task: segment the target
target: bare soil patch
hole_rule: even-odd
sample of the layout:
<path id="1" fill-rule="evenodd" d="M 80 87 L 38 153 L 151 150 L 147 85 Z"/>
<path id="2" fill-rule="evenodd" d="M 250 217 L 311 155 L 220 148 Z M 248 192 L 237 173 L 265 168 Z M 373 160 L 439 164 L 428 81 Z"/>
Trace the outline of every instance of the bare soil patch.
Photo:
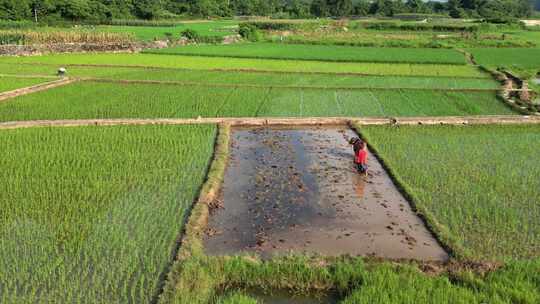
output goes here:
<path id="1" fill-rule="evenodd" d="M 367 178 L 360 176 L 354 168 L 352 150 L 346 139 L 356 134 L 346 127 L 275 127 L 271 128 L 249 128 L 235 129 L 231 141 L 231 154 L 222 189 L 221 203 L 214 206 L 209 220 L 205 241 L 207 253 L 211 255 L 224 255 L 242 252 L 253 252 L 265 257 L 290 253 L 313 253 L 331 256 L 346 254 L 398 259 L 410 259 L 434 261 L 446 261 L 448 256 L 409 205 L 375 157 L 369 157 L 370 174 Z"/>

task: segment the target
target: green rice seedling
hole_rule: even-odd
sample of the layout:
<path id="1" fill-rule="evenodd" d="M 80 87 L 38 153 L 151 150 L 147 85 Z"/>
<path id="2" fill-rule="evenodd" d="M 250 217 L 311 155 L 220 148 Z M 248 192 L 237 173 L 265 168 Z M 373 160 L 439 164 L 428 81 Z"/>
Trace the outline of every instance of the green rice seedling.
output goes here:
<path id="1" fill-rule="evenodd" d="M 518 74 L 524 78 L 527 79 L 537 74 L 540 70 L 540 48 L 505 48 L 503 49 L 471 49 L 469 50 L 477 62 L 482 65 L 492 69 L 498 69 L 498 68 L 510 70 Z"/>
<path id="2" fill-rule="evenodd" d="M 0 63 L 16 63 L 47 64 L 57 66 L 67 66 L 71 64 L 117 66 L 134 66 L 207 70 L 232 70 L 290 72 L 319 73 L 331 73 L 377 75 L 429 76 L 438 77 L 462 77 L 491 78 L 488 74 L 482 72 L 474 67 L 465 65 L 410 64 L 406 63 L 398 64 L 385 63 L 335 62 L 288 60 L 281 60 L 238 58 L 156 55 L 152 54 L 57 54 L 52 55 L 29 57 L 6 57 L 0 58 Z"/>
<path id="3" fill-rule="evenodd" d="M 505 114 L 515 114 L 511 109 L 497 99 L 494 92 L 465 92 L 398 90 L 347 90 L 331 89 L 281 88 L 217 87 L 194 85 L 129 84 L 81 82 L 28 95 L 17 97 L 0 105 L 0 121 L 48 119 L 135 118 L 186 118 L 211 117 L 302 117 L 353 116 L 357 117 L 376 116 L 436 116 L 459 115 Z"/>
<path id="4" fill-rule="evenodd" d="M 61 128 L 41 128 L 18 130 L 5 130 L 0 133 L 0 146 L 2 150 L 0 177 L 0 242 L 0 303 L 150 303 L 159 292 L 161 276 L 167 272 L 177 246 L 177 241 L 192 203 L 197 196 L 212 154 L 216 127 L 209 125 L 194 126 L 129 126 Z"/>
<path id="5" fill-rule="evenodd" d="M 31 86 L 50 81 L 52 81 L 51 79 L 39 78 L 28 78 L 12 77 L 0 76 L 0 93 L 13 90 Z"/>
<path id="6" fill-rule="evenodd" d="M 425 213 L 438 228 L 444 239 L 448 239 L 454 245 L 469 251 L 474 258 L 484 259 L 534 258 L 540 254 L 540 206 L 538 202 L 540 198 L 540 167 L 534 164 L 534 160 L 540 148 L 539 125 L 508 126 L 492 126 L 363 127 L 359 128 L 362 134 L 385 162 L 405 189 L 411 196 L 421 212 Z"/>
<path id="7" fill-rule="evenodd" d="M 443 90 L 447 89 L 456 90 L 496 90 L 500 88 L 500 84 L 493 79 L 456 77 L 399 76 L 355 75 L 337 75 L 302 73 L 279 73 L 257 72 L 227 71 L 218 71 L 178 69 L 154 69 L 131 67 L 114 67 L 76 66 L 66 66 L 69 77 L 87 77 L 116 80 L 134 80 L 197 83 L 204 85 L 241 86 L 280 86 L 334 88 L 378 88 L 382 89 L 407 88 Z M 0 69 L 6 72 L 6 75 L 56 75 L 57 68 L 52 65 L 40 65 L 0 63 Z"/>
<path id="8" fill-rule="evenodd" d="M 186 55 L 220 57 L 252 58 L 271 59 L 314 60 L 319 61 L 364 62 L 411 63 L 440 64 L 455 64 L 462 65 L 466 64 L 465 57 L 457 51 L 448 49 L 422 49 L 400 48 L 364 48 L 344 46 L 311 45 L 303 44 L 256 43 L 255 43 L 248 44 L 216 45 L 203 45 L 187 46 L 145 51 L 148 53 L 178 55 Z"/>

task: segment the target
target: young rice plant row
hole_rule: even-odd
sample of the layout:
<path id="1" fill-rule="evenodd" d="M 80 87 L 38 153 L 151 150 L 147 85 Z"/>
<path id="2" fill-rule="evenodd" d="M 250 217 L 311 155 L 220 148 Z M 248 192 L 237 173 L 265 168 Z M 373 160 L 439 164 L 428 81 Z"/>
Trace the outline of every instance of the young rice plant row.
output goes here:
<path id="1" fill-rule="evenodd" d="M 349 116 L 359 117 L 372 116 L 437 116 L 499 114 L 515 114 L 508 107 L 498 100 L 493 92 L 463 92 L 396 90 L 334 90 L 259 88 L 216 88 L 204 86 L 191 86 L 140 84 L 121 84 L 81 82 L 15 98 L 0 105 L 0 121 L 10 121 L 52 119 L 132 118 L 181 118 L 212 117 L 316 117 Z"/>
<path id="2" fill-rule="evenodd" d="M 449 49 L 392 48 L 359 47 L 327 45 L 291 44 L 269 43 L 251 43 L 249 44 L 213 45 L 201 45 L 185 46 L 145 51 L 148 53 L 178 55 L 186 55 L 220 57 L 276 59 L 311 60 L 326 61 L 349 62 L 376 62 L 399 63 L 442 64 L 452 64 L 465 65 L 466 61 L 464 56 L 455 50 Z"/>
<path id="3" fill-rule="evenodd" d="M 491 259 L 531 258 L 540 256 L 540 178 L 540 167 L 534 164 L 540 150 L 540 126 L 535 125 L 515 126 L 493 126 L 366 127 L 362 127 L 360 131 L 386 162 L 406 189 L 413 197 L 418 206 L 428 211 L 445 229 L 456 244 L 468 250 L 477 258 Z"/>
<path id="4" fill-rule="evenodd" d="M 216 126 L 137 126 L 62 128 L 7 130 L 0 132 L 0 146 L 2 150 L 0 161 L 0 246 L 0 303 L 149 303 L 157 292 L 160 275 L 168 270 L 169 263 L 188 210 L 197 196 L 213 151 Z"/>
<path id="5" fill-rule="evenodd" d="M 447 77 L 466 77 L 491 78 L 488 74 L 482 72 L 473 66 L 465 65 L 446 65 L 436 64 L 386 63 L 338 62 L 287 60 L 212 57 L 190 56 L 177 56 L 146 54 L 108 54 L 61 54 L 27 57 L 8 57 L 0 58 L 0 63 L 10 63 L 19 64 L 23 63 L 38 64 L 50 64 L 56 68 L 72 64 L 97 65 L 132 66 L 204 70 L 256 70 L 287 72 L 325 73 L 352 73 L 374 75 L 393 75 Z"/>

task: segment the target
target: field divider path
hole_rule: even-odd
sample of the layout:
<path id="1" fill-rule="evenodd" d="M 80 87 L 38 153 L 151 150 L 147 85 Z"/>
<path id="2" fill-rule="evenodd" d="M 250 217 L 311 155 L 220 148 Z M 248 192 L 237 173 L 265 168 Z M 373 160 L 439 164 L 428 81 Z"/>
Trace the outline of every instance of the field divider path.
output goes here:
<path id="1" fill-rule="evenodd" d="M 92 82 L 105 83 L 136 84 L 174 85 L 185 86 L 217 87 L 228 88 L 259 88 L 264 89 L 268 88 L 287 89 L 303 89 L 326 90 L 375 90 L 382 91 L 405 90 L 430 91 L 471 92 L 496 92 L 501 90 L 498 88 L 437 88 L 415 87 L 393 87 L 349 86 L 314 86 L 282 85 L 269 85 L 247 84 L 208 83 L 188 81 L 174 81 L 152 80 L 129 80 L 105 78 L 93 77 L 77 77 L 73 79 Z"/>
<path id="2" fill-rule="evenodd" d="M 0 130 L 28 128 L 35 127 L 62 127 L 95 126 L 138 125 L 175 125 L 198 124 L 227 124 L 233 126 L 287 126 L 302 125 L 306 126 L 313 125 L 348 125 L 352 124 L 361 125 L 471 125 L 504 124 L 540 124 L 540 116 L 518 116 L 508 115 L 506 116 L 495 115 L 491 116 L 458 116 L 436 117 L 404 117 L 400 118 L 390 117 L 382 118 L 372 117 L 361 118 L 357 117 L 327 117 L 297 118 L 293 117 L 281 118 L 205 118 L 183 119 L 92 119 L 70 120 L 41 120 L 0 122 Z"/>
<path id="3" fill-rule="evenodd" d="M 0 102 L 4 102 L 7 100 L 15 97 L 29 94 L 42 91 L 61 86 L 69 84 L 80 80 L 74 78 L 70 78 L 66 77 L 58 80 L 43 83 L 28 87 L 18 89 L 1 93 L 0 94 Z"/>
<path id="4" fill-rule="evenodd" d="M 40 74 L 30 74 L 26 75 L 16 74 L 5 74 L 1 73 L 0 76 L 1 77 L 17 78 L 24 79 L 40 78 L 49 79 L 60 79 L 60 77 L 59 76 Z"/>

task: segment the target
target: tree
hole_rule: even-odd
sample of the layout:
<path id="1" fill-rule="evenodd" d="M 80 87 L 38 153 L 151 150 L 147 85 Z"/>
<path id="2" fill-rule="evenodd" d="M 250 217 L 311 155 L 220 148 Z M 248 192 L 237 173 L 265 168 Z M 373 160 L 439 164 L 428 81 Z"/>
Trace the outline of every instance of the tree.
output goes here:
<path id="1" fill-rule="evenodd" d="M 395 10 L 394 3 L 392 0 L 377 0 L 373 2 L 372 3 L 370 7 L 369 13 L 373 15 L 379 15 L 391 17 L 395 14 Z"/>
<path id="2" fill-rule="evenodd" d="M 414 13 L 420 13 L 425 12 L 425 6 L 426 6 L 422 0 L 407 0 L 405 4 L 406 7 L 409 12 Z"/>
<path id="3" fill-rule="evenodd" d="M 136 16 L 143 19 L 153 19 L 158 16 L 160 8 L 160 0 L 136 0 L 138 1 L 134 1 L 134 7 Z"/>
<path id="4" fill-rule="evenodd" d="M 24 0 L 0 0 L 0 19 L 19 20 L 29 17 L 28 13 L 29 3 Z"/>
<path id="5" fill-rule="evenodd" d="M 313 0 L 310 7 L 311 14 L 317 17 L 326 17 L 330 15 L 330 11 L 326 0 Z"/>
<path id="6" fill-rule="evenodd" d="M 292 16 L 296 18 L 304 18 L 309 17 L 310 13 L 310 8 L 308 4 L 304 1 L 300 0 L 290 0 L 285 7 L 285 11 L 286 11 Z"/>
<path id="7" fill-rule="evenodd" d="M 331 15 L 339 17 L 345 16 L 349 16 L 352 12 L 353 11 L 353 7 L 352 0 L 327 0 L 327 6 L 329 9 Z"/>
<path id="8" fill-rule="evenodd" d="M 31 0 L 30 5 L 30 6 L 34 19 L 36 23 L 39 21 L 39 16 L 41 15 L 45 15 L 50 11 L 52 11 L 55 7 L 50 0 Z"/>
<path id="9" fill-rule="evenodd" d="M 359 0 L 354 6 L 353 11 L 354 15 L 360 16 L 364 16 L 368 15 L 370 6 L 370 3 L 366 0 Z"/>
<path id="10" fill-rule="evenodd" d="M 449 10 L 449 15 L 453 18 L 462 18 L 464 15 L 464 11 L 462 7 L 461 6 L 461 2 L 458 0 L 449 0 L 447 4 L 448 12 Z"/>
<path id="11" fill-rule="evenodd" d="M 67 0 L 57 4 L 56 9 L 64 19 L 67 19 L 77 21 L 88 19 L 90 16 L 90 10 L 89 3 L 85 0 Z"/>

